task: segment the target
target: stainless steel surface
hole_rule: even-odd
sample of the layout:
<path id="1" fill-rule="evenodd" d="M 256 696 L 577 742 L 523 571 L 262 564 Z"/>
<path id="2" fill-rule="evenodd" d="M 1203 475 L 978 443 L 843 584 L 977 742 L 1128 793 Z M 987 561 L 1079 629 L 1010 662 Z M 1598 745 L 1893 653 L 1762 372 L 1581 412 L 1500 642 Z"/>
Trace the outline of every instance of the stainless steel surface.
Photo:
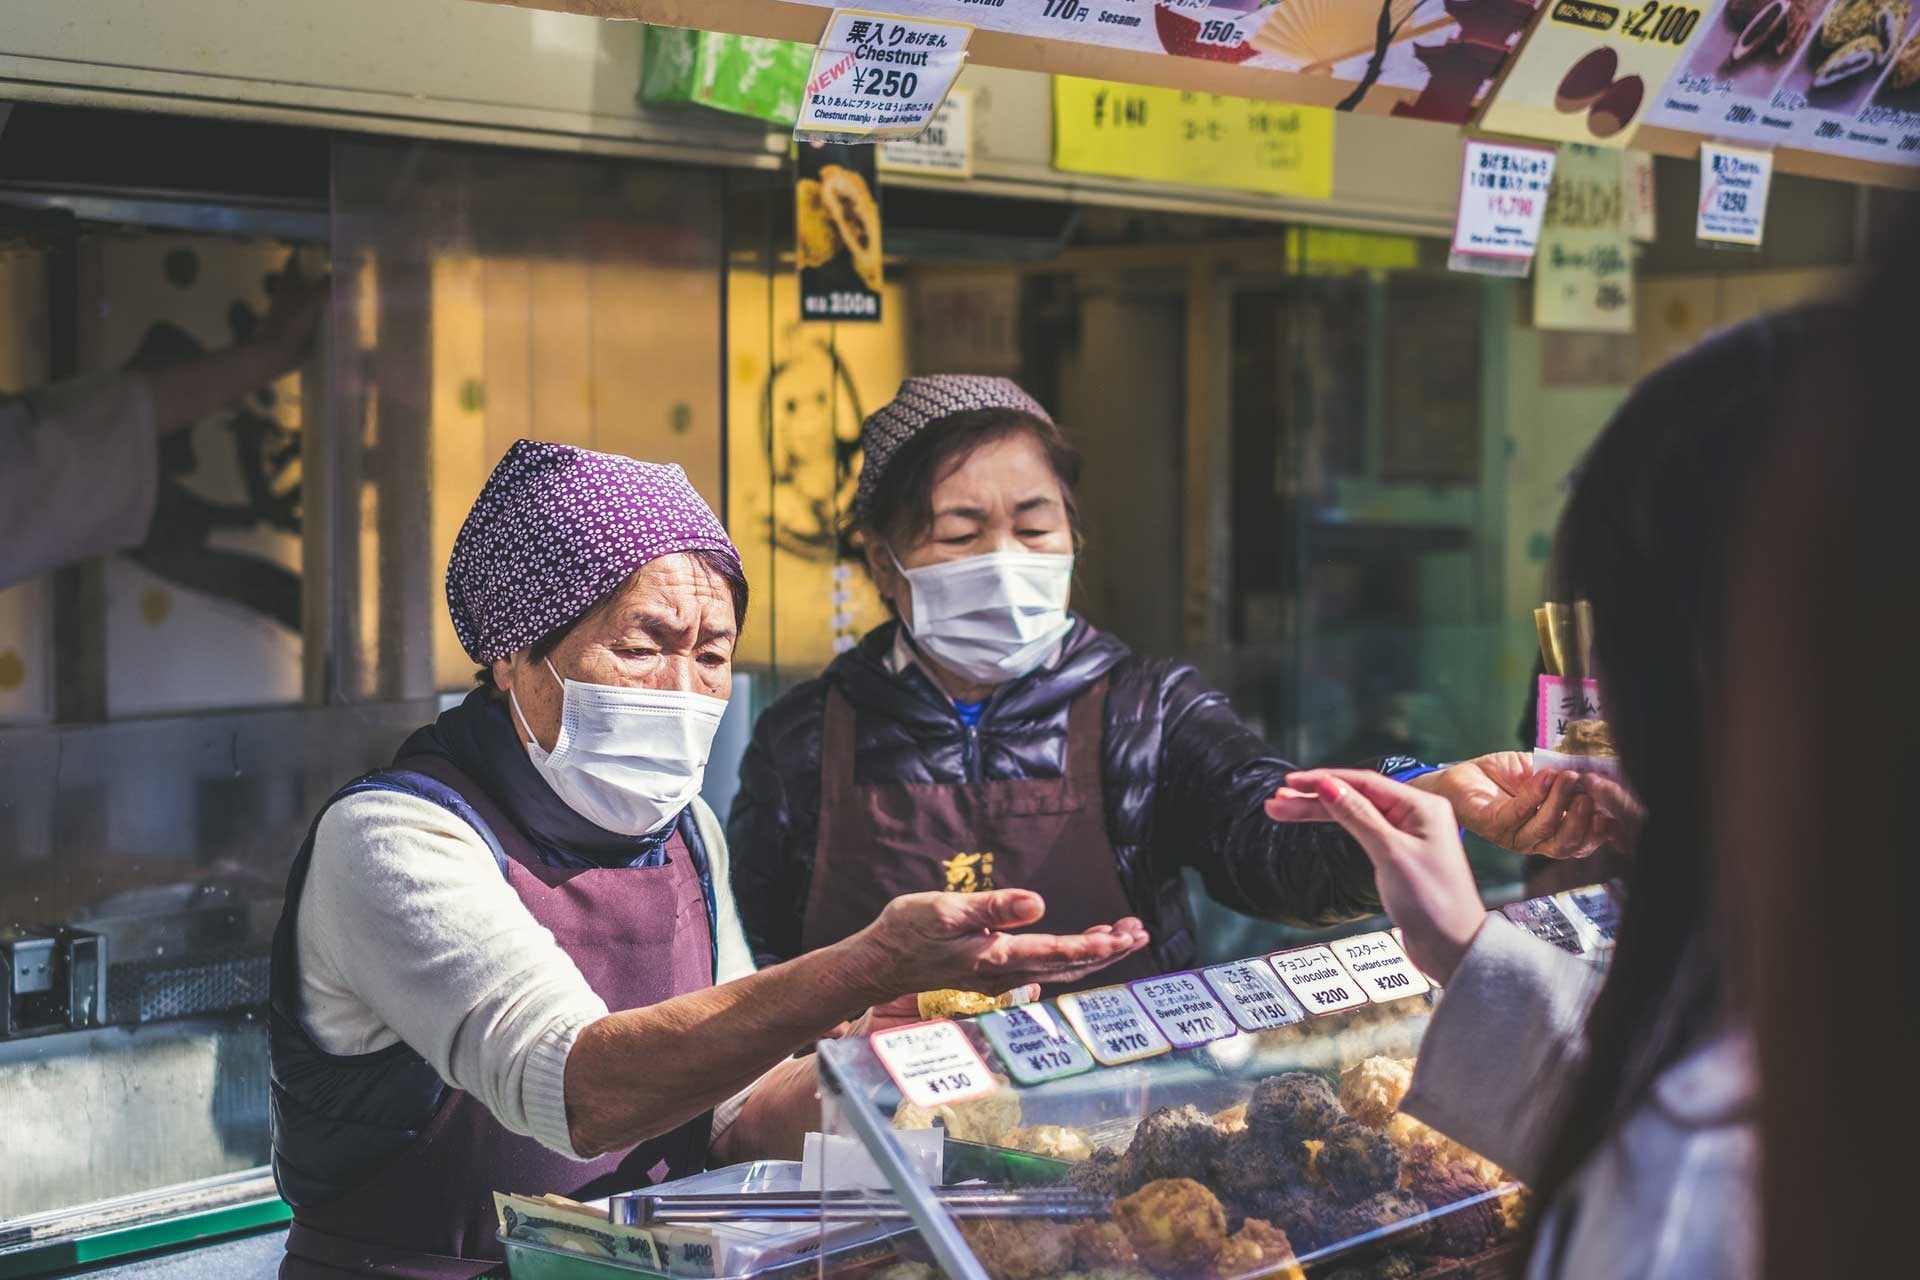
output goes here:
<path id="1" fill-rule="evenodd" d="M 702 1195 L 656 1195 L 641 1193 L 612 1197 L 609 1214 L 616 1224 L 641 1226 L 663 1223 L 781 1221 L 813 1221 L 827 1212 L 883 1220 L 907 1218 L 908 1212 L 897 1198 L 869 1191 L 831 1191 L 823 1193 L 789 1192 Z M 935 1191 L 935 1199 L 953 1216 L 968 1218 L 1073 1218 L 1109 1214 L 1111 1198 L 1070 1188 L 1003 1189 L 999 1188 L 945 1188 Z"/>

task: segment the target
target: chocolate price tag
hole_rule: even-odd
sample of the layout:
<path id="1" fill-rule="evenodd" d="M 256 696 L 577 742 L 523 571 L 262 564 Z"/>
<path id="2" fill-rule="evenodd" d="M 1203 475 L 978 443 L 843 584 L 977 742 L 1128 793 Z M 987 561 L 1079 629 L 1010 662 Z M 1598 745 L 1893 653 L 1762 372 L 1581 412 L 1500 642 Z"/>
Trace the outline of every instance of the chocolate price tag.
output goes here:
<path id="1" fill-rule="evenodd" d="M 1388 933 L 1372 933 L 1334 942 L 1330 948 L 1376 1003 L 1423 995 L 1431 989 L 1429 981 L 1410 961 L 1397 941 Z"/>
<path id="2" fill-rule="evenodd" d="M 989 1013 L 977 1019 L 977 1024 L 1006 1067 L 1009 1074 L 1022 1085 L 1030 1086 L 1090 1070 L 1094 1064 L 1086 1049 L 1054 1011 L 1042 1004 Z"/>
<path id="3" fill-rule="evenodd" d="M 869 1038 L 876 1055 L 908 1101 L 923 1108 L 954 1104 L 992 1095 L 1000 1085 L 958 1025 L 947 1020 L 912 1025 L 875 1033 Z"/>
<path id="4" fill-rule="evenodd" d="M 1061 1011 L 1101 1065 L 1112 1066 L 1165 1054 L 1172 1049 L 1168 1039 L 1148 1017 L 1137 999 L 1126 986 L 1114 986 L 1060 996 L 1057 1003 Z"/>
<path id="5" fill-rule="evenodd" d="M 1197 974 L 1178 973 L 1131 983 L 1131 990 L 1175 1049 L 1183 1050 L 1235 1035 L 1235 1024 L 1229 1013 Z"/>
<path id="6" fill-rule="evenodd" d="M 1286 987 L 1311 1014 L 1321 1015 L 1358 1007 L 1369 1003 L 1370 999 L 1362 985 L 1350 974 L 1327 946 L 1321 945 L 1280 953 L 1269 958 Z"/>
<path id="7" fill-rule="evenodd" d="M 1283 985 L 1272 965 L 1264 959 L 1255 958 L 1209 967 L 1203 971 L 1205 979 L 1226 1006 L 1237 1025 L 1246 1032 L 1277 1029 L 1304 1020 L 1307 1015 L 1304 1007 Z"/>

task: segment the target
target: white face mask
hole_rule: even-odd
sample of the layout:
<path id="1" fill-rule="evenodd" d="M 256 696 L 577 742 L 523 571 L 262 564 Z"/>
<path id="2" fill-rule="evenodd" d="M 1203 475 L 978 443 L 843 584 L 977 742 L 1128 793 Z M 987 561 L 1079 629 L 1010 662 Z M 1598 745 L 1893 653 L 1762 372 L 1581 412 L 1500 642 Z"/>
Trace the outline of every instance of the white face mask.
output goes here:
<path id="1" fill-rule="evenodd" d="M 997 552 L 907 569 L 894 559 L 911 592 L 911 636 L 929 655 L 957 674 L 981 684 L 999 684 L 1025 676 L 1039 667 L 1074 625 L 1067 613 L 1074 559 L 1072 555 Z"/>
<path id="2" fill-rule="evenodd" d="M 647 835 L 664 828 L 699 794 L 714 737 L 728 703 L 724 700 L 689 692 L 618 687 L 561 679 L 548 660 L 546 666 L 563 688 L 561 723 L 552 753 L 543 750 L 535 739 L 526 743 L 531 762 L 559 797 L 579 815 L 607 831 L 630 836 Z M 531 740 L 533 733 L 510 690 L 513 708 Z"/>

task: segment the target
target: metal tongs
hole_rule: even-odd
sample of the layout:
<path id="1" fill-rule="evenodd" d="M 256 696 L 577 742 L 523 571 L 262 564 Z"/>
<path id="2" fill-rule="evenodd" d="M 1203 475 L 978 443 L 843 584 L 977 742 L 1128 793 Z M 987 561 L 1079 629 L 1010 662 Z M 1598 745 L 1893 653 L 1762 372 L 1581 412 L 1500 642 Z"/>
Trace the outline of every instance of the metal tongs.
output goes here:
<path id="1" fill-rule="evenodd" d="M 642 1227 L 666 1224 L 746 1221 L 765 1222 L 813 1222 L 830 1213 L 855 1218 L 891 1220 L 908 1218 L 908 1212 L 898 1198 L 885 1191 L 844 1190 L 824 1192 L 775 1192 L 692 1195 L 623 1194 L 610 1198 L 610 1218 L 614 1224 Z M 1097 1193 L 1068 1188 L 1010 1189 L 983 1185 L 934 1188 L 934 1197 L 950 1215 L 961 1218 L 1081 1218 L 1111 1214 L 1112 1199 Z"/>

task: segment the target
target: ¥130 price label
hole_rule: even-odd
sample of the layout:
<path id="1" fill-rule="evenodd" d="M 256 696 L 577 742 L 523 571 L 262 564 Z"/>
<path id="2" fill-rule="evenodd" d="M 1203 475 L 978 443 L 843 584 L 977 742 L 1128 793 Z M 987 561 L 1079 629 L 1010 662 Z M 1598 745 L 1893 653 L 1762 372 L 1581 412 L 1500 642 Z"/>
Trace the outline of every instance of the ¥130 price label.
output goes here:
<path id="1" fill-rule="evenodd" d="M 1264 959 L 1248 959 L 1204 969 L 1205 979 L 1226 1006 L 1237 1025 L 1245 1031 L 1273 1030 L 1304 1020 L 1307 1015 L 1304 1007 L 1281 983 L 1273 966 Z"/>
<path id="2" fill-rule="evenodd" d="M 1271 962 L 1287 988 L 1312 1015 L 1322 1015 L 1370 1004 L 1370 997 L 1360 982 L 1352 976 L 1328 947 L 1321 945 L 1280 953 L 1271 957 Z"/>
<path id="3" fill-rule="evenodd" d="M 1101 1065 L 1114 1066 L 1168 1053 L 1172 1049 L 1168 1039 L 1148 1017 L 1138 1000 L 1126 986 L 1115 986 L 1060 996 L 1058 1007 Z"/>
<path id="4" fill-rule="evenodd" d="M 1411 962 L 1397 940 L 1389 933 L 1381 932 L 1342 939 L 1331 944 L 1331 950 L 1376 1003 L 1423 995 L 1431 989 L 1431 983 Z"/>
<path id="5" fill-rule="evenodd" d="M 1012 1077 L 1025 1087 L 1088 1071 L 1095 1065 L 1087 1050 L 1055 1011 L 1042 1004 L 984 1014 L 977 1023 Z"/>
<path id="6" fill-rule="evenodd" d="M 1189 1049 L 1234 1035 L 1237 1029 L 1231 1015 L 1196 973 L 1179 973 L 1132 982 L 1131 990 L 1175 1049 Z"/>
<path id="7" fill-rule="evenodd" d="M 963 22 L 901 16 L 866 10 L 836 9 L 830 17 L 806 83 L 795 136 L 803 140 L 873 140 L 912 137 L 928 128 L 965 64 L 973 27 Z"/>
<path id="8" fill-rule="evenodd" d="M 948 1020 L 917 1024 L 875 1033 L 869 1038 L 876 1055 L 908 1101 L 926 1109 L 990 1096 L 1000 1086 L 960 1026 Z"/>

